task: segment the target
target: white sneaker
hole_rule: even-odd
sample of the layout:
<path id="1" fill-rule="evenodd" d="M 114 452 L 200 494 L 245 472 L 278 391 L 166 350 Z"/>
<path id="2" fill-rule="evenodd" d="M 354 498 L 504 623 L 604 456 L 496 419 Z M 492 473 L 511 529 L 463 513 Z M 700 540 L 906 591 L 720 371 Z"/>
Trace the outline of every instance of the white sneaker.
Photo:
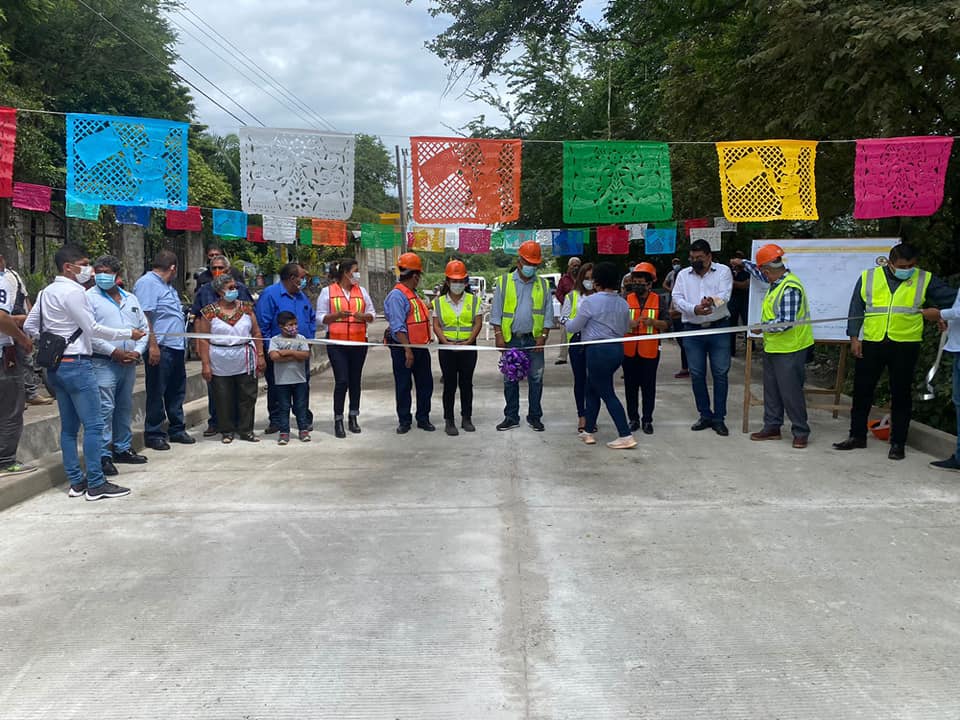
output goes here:
<path id="1" fill-rule="evenodd" d="M 613 441 L 607 443 L 607 447 L 614 449 L 630 449 L 636 447 L 638 443 L 632 435 L 627 435 L 629 436 L 620 437 Z"/>
<path id="2" fill-rule="evenodd" d="M 580 433 L 579 437 L 585 444 L 590 445 L 596 444 L 596 441 L 593 435 L 584 431 L 584 432 Z"/>

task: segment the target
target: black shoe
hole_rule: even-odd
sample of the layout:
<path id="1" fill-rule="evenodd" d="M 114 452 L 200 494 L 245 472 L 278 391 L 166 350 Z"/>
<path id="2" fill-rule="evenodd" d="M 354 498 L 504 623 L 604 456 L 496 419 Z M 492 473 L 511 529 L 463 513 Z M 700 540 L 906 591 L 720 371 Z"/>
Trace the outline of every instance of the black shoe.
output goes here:
<path id="1" fill-rule="evenodd" d="M 184 444 L 194 444 L 197 440 L 185 432 L 169 436 L 169 442 L 173 443 Z"/>
<path id="2" fill-rule="evenodd" d="M 866 448 L 866 438 L 856 438 L 851 436 L 839 443 L 833 443 L 832 448 L 845 451 L 848 450 Z"/>
<path id="3" fill-rule="evenodd" d="M 723 421 L 713 423 L 713 428 L 717 434 L 724 437 L 729 436 L 729 430 Z"/>
<path id="4" fill-rule="evenodd" d="M 101 459 L 101 468 L 104 476 L 111 477 L 119 475 L 119 472 L 115 466 L 111 458 L 107 456 L 103 456 Z"/>
<path id="5" fill-rule="evenodd" d="M 696 423 L 690 427 L 692 431 L 700 431 L 712 428 L 714 427 L 714 423 L 712 419 L 700 417 Z"/>
<path id="6" fill-rule="evenodd" d="M 350 432 L 356 434 L 362 433 L 356 416 L 349 416 L 348 421 L 348 427 Z"/>
<path id="7" fill-rule="evenodd" d="M 343 423 L 342 419 L 338 420 L 335 420 L 335 424 L 334 428 L 335 432 L 335 437 L 340 438 L 345 438 L 346 434 Z"/>
<path id="8" fill-rule="evenodd" d="M 888 454 L 888 459 L 895 460 L 903 460 L 905 457 L 905 448 L 903 444 L 897 443 L 891 443 L 890 448 Z"/>
<path id="9" fill-rule="evenodd" d="M 559 359 L 555 361 L 555 365 L 562 365 L 567 364 L 567 360 L 563 359 Z"/>
<path id="10" fill-rule="evenodd" d="M 420 429 L 425 431 L 432 432 L 436 430 L 436 427 L 428 420 L 426 421 L 417 421 L 416 425 Z"/>
<path id="11" fill-rule="evenodd" d="M 960 471 L 960 463 L 954 455 L 944 460 L 930 462 L 930 466 L 940 469 L 954 471 Z"/>
<path id="12" fill-rule="evenodd" d="M 541 421 L 538 419 L 527 418 L 527 423 L 534 431 L 541 432 L 545 431 L 545 427 Z"/>
<path id="13" fill-rule="evenodd" d="M 275 434 L 279 432 L 279 428 L 275 426 L 271 425 L 267 425 L 269 426 L 264 430 L 264 434 L 267 435 Z"/>
<path id="14" fill-rule="evenodd" d="M 461 426 L 464 431 L 469 432 L 475 432 L 476 429 L 472 422 L 470 417 L 462 417 L 462 421 Z"/>
<path id="15" fill-rule="evenodd" d="M 170 450 L 170 446 L 166 440 L 162 439 L 152 439 L 145 441 L 145 447 L 155 450 L 161 451 L 165 451 Z"/>
<path id="16" fill-rule="evenodd" d="M 499 431 L 504 431 L 512 429 L 519 426 L 519 421 L 507 418 L 503 418 L 505 419 L 495 427 Z"/>
<path id="17" fill-rule="evenodd" d="M 118 452 L 114 450 L 112 459 L 114 463 L 127 464 L 143 464 L 148 462 L 148 458 L 142 455 L 137 454 L 129 449 L 127 450 Z"/>
<path id="18" fill-rule="evenodd" d="M 130 489 L 119 486 L 109 482 L 106 482 L 95 488 L 87 488 L 85 499 L 88 501 L 94 501 L 109 498 L 121 497 L 130 494 Z"/>
<path id="19" fill-rule="evenodd" d="M 651 422 L 646 422 L 642 424 L 642 430 L 644 434 L 652 435 L 655 431 Z"/>
<path id="20" fill-rule="evenodd" d="M 635 432 L 641 428 L 641 424 L 639 420 L 632 420 L 629 424 L 629 429 L 631 433 Z"/>
<path id="21" fill-rule="evenodd" d="M 203 437 L 212 437 L 220 433 L 217 427 L 213 425 L 208 425 L 202 433 Z"/>
<path id="22" fill-rule="evenodd" d="M 445 433 L 449 436 L 458 436 L 459 432 L 454 421 L 451 419 L 445 420 Z"/>
<path id="23" fill-rule="evenodd" d="M 407 423 L 402 423 L 397 426 L 396 433 L 399 434 L 403 434 L 408 433 L 411 429 L 411 424 Z"/>
<path id="24" fill-rule="evenodd" d="M 68 491 L 68 497 L 80 497 L 85 496 L 87 489 L 87 485 L 86 481 L 82 481 L 79 485 L 71 485 Z"/>

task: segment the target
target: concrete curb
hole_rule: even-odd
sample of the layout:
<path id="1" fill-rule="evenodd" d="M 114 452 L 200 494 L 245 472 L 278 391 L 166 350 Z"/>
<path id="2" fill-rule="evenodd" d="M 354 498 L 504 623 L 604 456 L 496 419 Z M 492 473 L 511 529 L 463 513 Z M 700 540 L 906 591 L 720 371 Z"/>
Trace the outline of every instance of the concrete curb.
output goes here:
<path id="1" fill-rule="evenodd" d="M 0 512 L 31 498 L 52 488 L 56 488 L 66 484 L 66 478 L 62 463 L 62 454 L 58 451 L 30 462 L 38 467 L 37 471 L 0 480 Z M 184 405 L 184 411 L 187 427 L 190 428 L 205 422 L 207 418 L 208 402 L 205 395 Z M 324 352 L 320 357 L 315 356 L 315 362 L 311 370 L 311 376 L 319 374 L 329 367 L 329 361 Z M 134 432 L 134 447 L 143 448 L 143 429 Z"/>

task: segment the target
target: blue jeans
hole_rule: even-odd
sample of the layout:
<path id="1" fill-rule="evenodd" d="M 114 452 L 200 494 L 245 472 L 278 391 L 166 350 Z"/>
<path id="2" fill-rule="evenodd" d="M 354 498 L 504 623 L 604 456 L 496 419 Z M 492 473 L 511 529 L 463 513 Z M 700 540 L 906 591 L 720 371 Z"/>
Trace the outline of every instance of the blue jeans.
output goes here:
<path id="1" fill-rule="evenodd" d="M 267 385 L 267 399 L 268 421 L 269 426 L 279 428 L 282 423 L 279 403 L 278 386 L 275 382 L 274 363 L 269 357 L 269 346 L 265 349 L 266 357 L 266 369 L 264 375 Z M 306 384 L 309 392 L 312 356 L 305 361 Z M 308 407 L 306 411 L 310 426 L 314 419 L 312 410 Z M 285 423 L 289 427 L 289 407 Z"/>
<path id="2" fill-rule="evenodd" d="M 89 488 L 97 488 L 105 482 L 101 467 L 103 421 L 97 377 L 90 359 L 66 357 L 57 370 L 48 372 L 48 377 L 56 392 L 61 424 L 60 443 L 65 472 L 71 485 L 78 486 L 84 481 L 84 473 L 80 464 L 77 442 L 80 426 L 84 429 L 83 448 L 86 467 L 86 480 Z"/>
<path id="3" fill-rule="evenodd" d="M 689 366 L 696 406 L 701 418 L 715 422 L 721 422 L 725 419 L 728 389 L 728 374 L 731 363 L 731 350 L 729 337 L 725 334 L 713 334 L 711 335 L 690 336 L 683 339 Z M 714 403 L 712 411 L 706 380 L 706 370 L 708 357 L 713 380 L 714 394 Z M 724 327 L 728 325 L 728 320 L 715 322 L 711 327 Z M 685 323 L 684 330 L 699 330 L 697 325 Z"/>
<path id="4" fill-rule="evenodd" d="M 103 429 L 102 436 L 103 442 L 101 454 L 105 457 L 111 457 L 111 443 L 115 452 L 130 451 L 132 442 L 132 397 L 136 374 L 136 366 L 121 364 L 101 358 L 94 358 L 92 361 L 100 393 L 100 407 L 103 420 Z"/>
<path id="5" fill-rule="evenodd" d="M 956 413 L 957 419 L 957 427 L 960 428 L 960 353 L 953 353 L 953 359 L 952 398 Z M 958 433 L 957 446 L 955 454 L 955 458 L 960 462 L 960 433 Z"/>
<path id="6" fill-rule="evenodd" d="M 275 389 L 279 408 L 279 421 L 278 430 L 282 433 L 290 433 L 290 413 L 292 409 L 297 422 L 298 430 L 303 431 L 307 429 L 311 423 L 308 416 L 309 394 L 309 385 L 305 382 L 302 383 L 276 385 Z"/>
<path id="7" fill-rule="evenodd" d="M 574 380 L 573 389 L 578 418 L 585 418 L 585 396 L 587 369 L 586 364 L 586 347 L 582 346 L 572 345 L 569 347 L 568 356 Z M 571 342 L 580 342 L 580 335 L 578 334 L 571 339 Z"/>
<path id="8" fill-rule="evenodd" d="M 157 366 L 145 364 L 146 396 L 146 416 L 144 434 L 145 440 L 165 440 L 168 434 L 174 436 L 185 433 L 186 428 L 183 407 L 186 389 L 185 350 L 160 346 L 161 358 Z M 167 433 L 164 432 L 163 425 L 165 418 L 168 422 Z"/>
<path id="9" fill-rule="evenodd" d="M 412 368 L 405 367 L 405 353 L 403 348 L 390 347 L 395 385 L 395 396 L 396 408 L 399 424 L 412 425 L 411 404 L 411 392 L 414 382 L 416 386 L 416 421 L 421 422 L 429 422 L 433 385 L 433 381 L 430 352 L 425 349 L 413 349 L 414 361 Z"/>
<path id="10" fill-rule="evenodd" d="M 530 358 L 530 369 L 527 377 L 528 387 L 528 420 L 540 420 L 542 416 L 541 400 L 543 385 L 544 361 L 544 353 L 527 351 Z M 504 396 L 505 400 L 504 417 L 514 422 L 519 422 L 520 418 L 519 393 L 519 383 L 504 380 Z M 521 335 L 513 335 L 507 344 L 507 348 L 519 348 L 524 349 L 534 347 L 537 342 L 531 333 Z"/>
<path id="11" fill-rule="evenodd" d="M 619 437 L 625 437 L 631 434 L 623 406 L 614 389 L 614 374 L 620 369 L 624 356 L 622 344 L 611 344 L 589 345 L 586 350 L 586 428 L 596 427 L 601 401 L 606 407 L 617 429 Z"/>

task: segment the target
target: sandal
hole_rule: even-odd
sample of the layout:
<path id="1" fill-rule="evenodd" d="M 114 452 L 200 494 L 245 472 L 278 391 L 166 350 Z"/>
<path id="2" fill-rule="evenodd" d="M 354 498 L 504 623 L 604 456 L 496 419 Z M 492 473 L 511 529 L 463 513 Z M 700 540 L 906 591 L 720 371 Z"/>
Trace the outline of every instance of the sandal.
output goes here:
<path id="1" fill-rule="evenodd" d="M 229 444 L 233 442 L 234 438 L 235 437 L 231 434 L 223 434 L 221 442 L 224 444 Z"/>
<path id="2" fill-rule="evenodd" d="M 249 442 L 260 442 L 260 438 L 252 432 L 248 433 L 242 433 L 238 436 L 241 440 Z"/>

